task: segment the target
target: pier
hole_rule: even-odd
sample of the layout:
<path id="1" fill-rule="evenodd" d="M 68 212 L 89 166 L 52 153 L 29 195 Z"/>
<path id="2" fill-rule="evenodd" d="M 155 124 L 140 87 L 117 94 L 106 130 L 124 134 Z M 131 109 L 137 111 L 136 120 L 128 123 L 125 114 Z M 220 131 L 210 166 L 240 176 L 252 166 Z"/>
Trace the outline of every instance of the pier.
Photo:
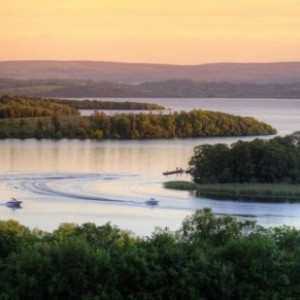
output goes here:
<path id="1" fill-rule="evenodd" d="M 190 169 L 183 170 L 185 169 L 181 168 L 176 168 L 176 170 L 167 171 L 163 172 L 163 175 L 167 176 L 170 175 L 177 174 L 181 174 L 185 173 L 188 174 L 190 173 Z"/>

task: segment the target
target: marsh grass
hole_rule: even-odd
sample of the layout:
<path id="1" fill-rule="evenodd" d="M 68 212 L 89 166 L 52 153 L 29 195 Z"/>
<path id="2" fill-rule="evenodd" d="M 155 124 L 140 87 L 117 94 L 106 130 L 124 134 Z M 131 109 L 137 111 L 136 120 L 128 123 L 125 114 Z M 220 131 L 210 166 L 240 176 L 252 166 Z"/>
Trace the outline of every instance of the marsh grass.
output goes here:
<path id="1" fill-rule="evenodd" d="M 300 202 L 300 184 L 287 184 L 283 183 L 277 184 L 258 184 L 260 183 L 250 184 L 197 184 L 185 181 L 173 181 L 164 183 L 164 188 L 179 190 L 194 191 L 198 197 L 202 197 L 223 200 L 254 201 L 261 202 Z"/>
<path id="2" fill-rule="evenodd" d="M 191 182 L 185 181 L 169 181 L 164 183 L 164 187 L 168 189 L 180 190 L 187 191 L 192 191 L 196 189 L 196 184 Z"/>

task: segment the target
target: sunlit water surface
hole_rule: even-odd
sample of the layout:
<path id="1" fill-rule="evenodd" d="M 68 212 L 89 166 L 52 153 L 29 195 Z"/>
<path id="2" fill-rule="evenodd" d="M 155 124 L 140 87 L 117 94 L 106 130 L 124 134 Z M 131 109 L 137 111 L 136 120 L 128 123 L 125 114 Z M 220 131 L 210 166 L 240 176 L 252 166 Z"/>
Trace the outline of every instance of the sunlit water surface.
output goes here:
<path id="1" fill-rule="evenodd" d="M 300 204 L 283 204 L 251 203 L 211 200 L 195 197 L 190 193 L 167 190 L 161 185 L 164 181 L 178 179 L 190 180 L 189 175 L 163 177 L 162 172 L 180 167 L 186 168 L 193 151 L 194 146 L 206 143 L 234 143 L 238 138 L 206 138 L 202 139 L 180 139 L 155 141 L 108 141 L 98 142 L 94 141 L 66 140 L 56 141 L 46 140 L 42 141 L 30 140 L 0 140 L 0 216 L 2 220 L 15 219 L 28 226 L 50 231 L 65 222 L 73 222 L 77 223 L 94 222 L 99 225 L 109 221 L 121 227 L 140 235 L 149 235 L 157 227 L 168 227 L 172 230 L 178 229 L 184 217 L 203 207 L 211 207 L 216 214 L 230 214 L 242 219 L 256 220 L 260 224 L 265 226 L 292 225 L 300 228 Z M 300 129 L 300 100 L 264 99 L 133 99 L 137 101 L 154 102 L 163 105 L 172 111 L 189 110 L 196 108 L 253 116 L 274 126 L 281 136 Z M 21 209 L 6 208 L 5 203 L 12 196 L 24 201 Z M 152 207 L 145 203 L 151 196 L 160 201 L 158 206 Z M 242 140 L 254 139 L 249 137 Z"/>

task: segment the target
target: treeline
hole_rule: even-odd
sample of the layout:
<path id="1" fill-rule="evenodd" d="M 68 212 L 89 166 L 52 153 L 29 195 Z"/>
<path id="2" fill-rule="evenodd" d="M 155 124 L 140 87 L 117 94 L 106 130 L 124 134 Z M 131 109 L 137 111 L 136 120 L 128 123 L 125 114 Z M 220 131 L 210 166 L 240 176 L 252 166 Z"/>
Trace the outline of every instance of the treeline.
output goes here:
<path id="1" fill-rule="evenodd" d="M 99 110 L 97 109 L 122 110 L 120 109 L 129 110 L 160 110 L 165 108 L 161 106 L 151 103 L 129 102 L 128 101 L 124 102 L 102 101 L 96 100 L 76 100 L 54 99 L 36 97 L 4 95 L 0 97 L 0 118 L 22 118 L 33 117 L 56 116 L 79 115 L 78 109 L 92 109 Z"/>
<path id="2" fill-rule="evenodd" d="M 173 138 L 203 137 L 218 136 L 232 136 L 263 135 L 272 134 L 276 132 L 272 127 L 264 123 L 258 121 L 250 117 L 245 117 L 235 116 L 218 112 L 214 112 L 195 110 L 190 112 L 184 112 L 168 114 L 141 113 L 135 114 L 116 114 L 111 116 L 107 115 L 102 112 L 95 112 L 91 117 L 69 116 L 57 116 L 38 118 L 4 119 L 0 120 L 0 138 L 79 138 L 83 139 L 87 138 L 94 139 L 150 139 Z"/>
<path id="3" fill-rule="evenodd" d="M 86 109 L 105 110 L 160 110 L 164 109 L 164 107 L 160 105 L 152 103 L 131 102 L 127 101 L 121 102 L 110 101 L 98 100 L 87 100 L 89 99 L 81 100 L 51 99 L 51 101 L 61 104 L 67 105 L 77 109 L 81 109 L 82 110 Z"/>
<path id="4" fill-rule="evenodd" d="M 0 94 L 20 95 L 24 95 L 48 97 L 118 97 L 122 98 L 126 97 L 171 98 L 261 98 L 300 99 L 300 83 L 266 83 L 262 84 L 252 83 L 244 83 L 218 82 L 183 80 L 170 80 L 132 84 L 125 84 L 114 82 L 67 80 L 24 80 L 0 79 Z"/>
<path id="5" fill-rule="evenodd" d="M 40 98 L 35 98 L 23 96 L 22 97 L 6 96 L 7 95 L 0 97 L 0 118 L 19 118 L 42 117 L 46 116 L 75 115 L 79 115 L 79 112 L 75 109 L 62 103 L 60 103 Z"/>
<path id="6" fill-rule="evenodd" d="M 0 298 L 4 300 L 33 299 L 37 300 L 52 299 L 115 299 L 147 299 L 151 300 L 164 299 L 211 300 L 228 299 L 300 299 L 299 278 L 299 262 L 300 230 L 286 226 L 268 229 L 260 227 L 249 221 L 241 222 L 229 216 L 217 217 L 208 209 L 204 209 L 185 219 L 180 229 L 176 233 L 165 229 L 158 229 L 150 236 L 146 238 L 137 237 L 110 224 L 100 226 L 90 223 L 80 225 L 64 224 L 52 233 L 47 233 L 37 229 L 31 230 L 14 221 L 0 221 Z"/>
<path id="7" fill-rule="evenodd" d="M 255 139 L 254 141 L 248 142 L 239 141 L 229 146 L 225 144 L 208 145 L 208 144 L 195 147 L 193 156 L 190 162 L 192 176 L 196 183 L 291 183 L 300 183 L 300 132 L 284 137 L 276 137 L 270 140 Z"/>

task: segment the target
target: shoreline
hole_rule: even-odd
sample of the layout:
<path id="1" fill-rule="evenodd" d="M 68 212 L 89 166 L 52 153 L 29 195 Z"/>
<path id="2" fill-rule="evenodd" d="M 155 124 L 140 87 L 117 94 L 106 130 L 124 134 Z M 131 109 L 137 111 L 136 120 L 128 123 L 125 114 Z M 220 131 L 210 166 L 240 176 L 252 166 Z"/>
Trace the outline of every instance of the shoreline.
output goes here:
<path id="1" fill-rule="evenodd" d="M 184 181 L 169 181 L 164 183 L 164 188 L 169 189 L 187 191 L 193 192 L 198 197 L 205 197 L 205 198 L 223 201 L 229 200 L 233 201 L 267 203 L 300 203 L 300 184 L 277 183 L 269 184 L 261 184 L 257 183 L 245 184 L 239 184 L 235 183 L 229 184 L 196 184 L 192 182 Z"/>

